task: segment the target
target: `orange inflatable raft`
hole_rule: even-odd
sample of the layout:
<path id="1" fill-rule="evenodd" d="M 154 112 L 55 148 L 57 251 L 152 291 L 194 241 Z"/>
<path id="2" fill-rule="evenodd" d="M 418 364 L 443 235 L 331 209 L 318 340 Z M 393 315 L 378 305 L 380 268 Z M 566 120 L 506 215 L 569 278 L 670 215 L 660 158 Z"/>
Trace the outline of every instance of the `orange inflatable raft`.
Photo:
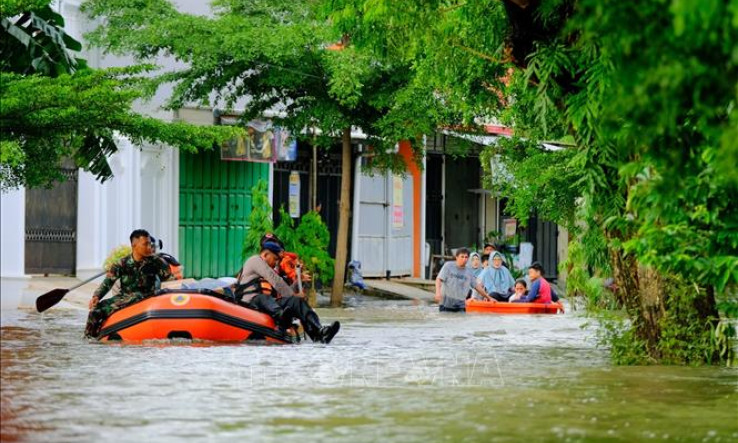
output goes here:
<path id="1" fill-rule="evenodd" d="M 275 343 L 293 343 L 297 341 L 296 337 L 275 329 L 275 322 L 270 316 L 223 299 L 221 294 L 207 289 L 162 289 L 153 296 L 113 313 L 104 323 L 100 335 L 100 341 L 139 342 L 149 340 L 181 338 L 223 342 L 241 342 L 249 340 L 264 340 Z"/>
<path id="2" fill-rule="evenodd" d="M 564 305 L 559 301 L 555 303 L 514 303 L 477 300 L 470 299 L 466 301 L 466 312 L 479 313 L 519 314 L 549 314 L 564 313 Z"/>

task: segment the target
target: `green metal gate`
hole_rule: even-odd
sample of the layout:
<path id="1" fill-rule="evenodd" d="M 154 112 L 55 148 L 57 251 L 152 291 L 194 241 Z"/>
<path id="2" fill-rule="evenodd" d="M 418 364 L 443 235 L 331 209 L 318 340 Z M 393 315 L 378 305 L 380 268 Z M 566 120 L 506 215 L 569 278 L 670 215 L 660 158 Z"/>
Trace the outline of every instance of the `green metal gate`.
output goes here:
<path id="1" fill-rule="evenodd" d="M 229 276 L 235 276 L 242 264 L 241 254 L 243 242 L 247 232 L 252 204 L 251 188 L 261 179 L 268 180 L 269 168 L 267 164 L 246 162 L 220 161 L 219 151 L 206 151 L 196 154 L 180 152 L 179 260 L 183 263 L 185 276 L 195 278 Z"/>

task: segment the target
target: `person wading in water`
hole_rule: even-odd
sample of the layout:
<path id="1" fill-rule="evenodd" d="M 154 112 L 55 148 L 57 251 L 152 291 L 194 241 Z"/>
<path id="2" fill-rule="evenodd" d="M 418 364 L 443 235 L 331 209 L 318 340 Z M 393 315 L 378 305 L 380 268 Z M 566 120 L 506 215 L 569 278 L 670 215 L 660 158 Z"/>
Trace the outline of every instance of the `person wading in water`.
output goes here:
<path id="1" fill-rule="evenodd" d="M 486 299 L 491 300 L 484 287 L 476 278 L 473 273 L 471 268 L 466 266 L 469 256 L 469 250 L 465 248 L 459 248 L 456 252 L 455 261 L 445 263 L 440 271 L 436 280 L 436 285 L 435 300 L 439 305 L 439 311 L 444 312 L 465 312 L 465 301 L 471 289 L 475 289 Z"/>

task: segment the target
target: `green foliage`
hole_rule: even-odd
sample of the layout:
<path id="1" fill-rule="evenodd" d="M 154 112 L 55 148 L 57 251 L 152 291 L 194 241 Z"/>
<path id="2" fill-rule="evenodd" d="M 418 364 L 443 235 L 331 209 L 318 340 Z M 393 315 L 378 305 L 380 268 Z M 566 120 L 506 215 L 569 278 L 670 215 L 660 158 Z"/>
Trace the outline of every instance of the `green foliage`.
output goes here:
<path id="1" fill-rule="evenodd" d="M 25 76 L 12 73 L 2 73 L 3 80 L 0 89 L 3 105 L 0 109 L 0 139 L 3 149 L 0 177 L 3 189 L 21 186 L 46 186 L 61 178 L 59 166 L 64 158 L 72 158 L 78 166 L 91 172 L 103 181 L 113 176 L 106 159 L 117 151 L 114 130 L 138 144 L 160 142 L 191 151 L 210 146 L 238 132 L 235 128 L 217 127 L 198 127 L 182 123 L 167 123 L 135 113 L 131 108 L 134 101 L 144 96 L 147 80 L 136 77 L 141 68 L 112 70 L 83 70 L 71 75 L 63 74 L 54 78 L 36 75 Z"/>
<path id="2" fill-rule="evenodd" d="M 106 271 L 110 270 L 111 266 L 119 261 L 124 257 L 132 253 L 132 249 L 130 245 L 123 244 L 113 249 L 106 258 L 103 263 L 103 267 Z"/>
<path id="3" fill-rule="evenodd" d="M 496 146 L 486 148 L 479 157 L 485 172 L 485 186 L 496 191 L 499 195 L 512 197 L 506 207 L 506 212 L 525 224 L 532 213 L 536 211 L 540 217 L 557 223 L 571 229 L 575 226 L 576 198 L 581 192 L 576 183 L 581 173 L 579 169 L 570 165 L 575 155 L 572 150 L 564 149 L 556 151 L 547 151 L 535 144 L 518 138 L 500 139 Z"/>
<path id="4" fill-rule="evenodd" d="M 446 108 L 442 116 L 450 126 L 494 118 L 514 127 L 517 136 L 488 149 L 482 156 L 488 184 L 509 199 L 509 208 L 522 221 L 537 207 L 540 214 L 571 229 L 583 247 L 571 269 L 573 291 L 586 295 L 589 307 L 626 307 L 628 318 L 620 322 L 604 322 L 616 360 L 631 363 L 662 357 L 665 362 L 713 362 L 706 339 L 722 326 L 702 312 L 679 309 L 700 299 L 698 294 L 715 287 L 720 306 L 733 306 L 738 275 L 738 222 L 736 158 L 738 134 L 736 110 L 738 67 L 738 8 L 734 2 L 707 1 L 625 2 L 613 0 L 542 0 L 520 8 L 514 1 L 453 3 L 404 0 L 396 2 L 348 0 L 331 2 L 337 26 L 387 60 L 412 60 L 417 79 L 422 79 Z M 683 292 L 684 283 L 678 283 L 680 303 L 663 304 L 660 324 L 649 323 L 642 302 L 638 271 L 646 265 L 658 270 L 669 281 L 696 283 L 699 291 Z M 630 283 L 614 297 L 602 289 L 600 281 L 611 275 Z M 545 140 L 566 140 L 571 147 L 563 152 L 545 152 L 538 147 Z"/>
<path id="5" fill-rule="evenodd" d="M 585 248 L 573 273 L 576 291 L 587 294 L 589 306 L 626 306 L 628 318 L 622 323 L 606 323 L 618 362 L 641 362 L 644 356 L 670 362 L 714 362 L 706 344 L 721 323 L 705 318 L 706 312 L 679 309 L 700 299 L 698 294 L 715 287 L 719 299 L 734 299 L 738 273 L 738 219 L 736 165 L 736 113 L 738 66 L 738 8 L 734 2 L 707 1 L 625 2 L 613 0 L 545 0 L 520 8 L 515 1 L 454 3 L 401 0 L 391 12 L 384 1 L 332 2 L 347 5 L 344 9 L 359 11 L 360 21 L 340 13 L 336 21 L 352 28 L 379 53 L 413 61 L 418 78 L 423 78 L 448 108 L 449 124 L 470 123 L 476 119 L 494 117 L 514 127 L 517 137 L 489 149 L 482 158 L 491 183 L 510 199 L 509 208 L 522 220 L 538 205 L 545 217 L 570 227 Z M 662 320 L 657 324 L 647 321 L 637 274 L 643 266 L 658 270 L 668 281 L 689 282 L 701 289 L 679 295 L 680 303 L 664 303 L 656 311 Z M 612 275 L 632 284 L 621 289 L 617 303 L 598 288 L 597 280 Z M 538 147 L 544 140 L 566 140 L 574 145 L 562 154 L 542 152 Z M 398 24 L 416 23 L 405 33 L 389 36 Z M 492 159 L 504 165 L 503 169 L 488 166 Z M 368 30 L 385 30 L 373 37 Z"/>
<path id="6" fill-rule="evenodd" d="M 64 22 L 63 17 L 49 6 L 50 1 L 29 1 L 21 2 L 3 0 L 2 7 L 0 38 L 0 71 L 24 74 L 36 74 L 55 76 L 65 73 L 72 73 L 87 66 L 85 61 L 74 56 L 73 51 L 79 51 L 83 48 L 80 43 L 63 31 Z M 19 10 L 23 7 L 32 8 Z"/>
<path id="7" fill-rule="evenodd" d="M 661 356 L 661 362 L 667 364 L 701 364 L 705 362 L 718 361 L 724 362 L 728 366 L 732 365 L 735 359 L 733 344 L 736 330 L 726 321 L 719 322 L 716 326 L 712 327 L 704 321 L 694 307 L 694 300 L 705 294 L 694 294 L 694 288 L 686 288 L 668 293 L 666 314 L 661 320 L 661 338 L 658 345 Z"/>
<path id="8" fill-rule="evenodd" d="M 592 273 L 588 270 L 588 248 L 583 242 L 571 242 L 569 246 L 567 260 L 560 264 L 560 270 L 567 273 L 566 282 L 567 293 L 571 299 L 583 300 L 586 310 L 591 313 L 596 314 L 603 310 L 608 311 L 619 309 L 621 305 L 612 290 L 605 287 L 605 276 L 610 275 L 599 270 Z"/>
<path id="9" fill-rule="evenodd" d="M 0 17 L 13 17 L 25 11 L 33 11 L 41 9 L 48 6 L 51 0 L 0 0 Z"/>
<path id="10" fill-rule="evenodd" d="M 280 208 L 280 223 L 275 233 L 284 241 L 288 251 L 295 252 L 303 262 L 304 269 L 312 274 L 314 280 L 320 280 L 325 283 L 333 280 L 335 260 L 328 253 L 330 238 L 329 230 L 317 212 L 311 211 L 301 217 L 299 225 L 295 228 L 293 220 L 284 208 Z"/>
<path id="11" fill-rule="evenodd" d="M 136 100 L 148 98 L 152 92 L 152 81 L 144 77 L 151 67 L 141 66 L 122 69 L 90 70 L 83 61 L 73 55 L 82 45 L 65 33 L 61 16 L 49 7 L 49 1 L 3 1 L 2 24 L 0 46 L 0 102 L 0 191 L 25 186 L 30 187 L 49 186 L 62 178 L 60 166 L 65 159 L 72 159 L 77 166 L 91 172 L 102 182 L 113 176 L 106 159 L 117 152 L 116 135 L 127 137 L 137 144 L 145 142 L 164 143 L 192 151 L 213 146 L 237 133 L 237 129 L 220 127 L 198 127 L 181 123 L 167 123 L 132 112 L 132 105 Z"/>
<path id="12" fill-rule="evenodd" d="M 273 232 L 285 245 L 286 250 L 297 254 L 303 263 L 304 269 L 312 274 L 314 279 L 319 279 L 324 282 L 332 281 L 334 270 L 334 259 L 330 257 L 328 250 L 330 239 L 330 234 L 327 227 L 317 212 L 312 211 L 303 215 L 297 228 L 292 218 L 284 209 L 280 208 L 280 221 L 275 230 L 272 218 L 272 208 L 267 196 L 267 183 L 261 179 L 252 189 L 252 211 L 249 217 L 250 226 L 244 242 L 242 258 L 245 259 L 252 255 L 259 254 L 261 237 L 266 233 Z"/>
<path id="13" fill-rule="evenodd" d="M 719 321 L 716 326 L 712 327 L 702 319 L 693 306 L 695 295 L 683 290 L 678 290 L 669 293 L 667 297 L 667 310 L 660 322 L 660 339 L 658 343 L 659 360 L 654 359 L 647 351 L 646 343 L 639 337 L 633 324 L 618 314 L 611 311 L 597 310 L 595 316 L 599 318 L 601 327 L 598 331 L 600 343 L 611 348 L 611 357 L 614 363 L 627 365 L 658 364 L 700 365 L 709 362 L 719 361 L 728 366 L 736 365 L 735 338 L 735 327 L 726 320 Z"/>
<path id="14" fill-rule="evenodd" d="M 433 114 L 427 111 L 433 99 L 431 92 L 410 82 L 411 74 L 408 64 L 381 63 L 376 58 L 349 45 L 338 51 L 325 48 L 338 40 L 342 35 L 331 26 L 323 14 L 321 1 L 217 1 L 211 16 L 198 16 L 178 12 L 170 2 L 163 0 L 132 2 L 124 0 L 88 0 L 83 6 L 92 18 L 105 20 L 106 24 L 89 35 L 90 41 L 112 53 L 131 54 L 144 61 L 159 55 L 168 55 L 185 64 L 186 68 L 158 76 L 155 81 L 174 84 L 174 90 L 167 106 L 174 110 L 189 102 L 231 109 L 237 101 L 247 98 L 249 105 L 241 117 L 244 122 L 262 115 L 264 111 L 277 108 L 283 113 L 273 118 L 276 124 L 289 129 L 299 137 L 313 137 L 302 130 L 310 126 L 319 130 L 315 143 L 329 148 L 344 128 L 351 126 L 363 129 L 377 157 L 391 156 L 391 149 L 398 140 L 409 139 L 416 150 L 422 150 L 422 132 L 434 126 Z M 395 161 L 377 161 L 378 165 L 399 166 Z"/>
<path id="15" fill-rule="evenodd" d="M 249 217 L 249 228 L 243 244 L 242 253 L 242 260 L 246 260 L 247 258 L 260 252 L 260 240 L 264 234 L 274 232 L 274 227 L 272 219 L 272 208 L 268 198 L 268 186 L 266 181 L 260 179 L 252 189 L 252 208 Z"/>
<path id="16" fill-rule="evenodd" d="M 613 363 L 620 365 L 641 365 L 652 364 L 656 362 L 653 358 L 650 358 L 645 341 L 639 338 L 635 329 L 629 321 L 618 313 L 613 313 L 605 311 L 600 311 L 598 317 L 600 328 L 598 331 L 598 339 L 600 346 L 610 347 L 610 357 Z"/>

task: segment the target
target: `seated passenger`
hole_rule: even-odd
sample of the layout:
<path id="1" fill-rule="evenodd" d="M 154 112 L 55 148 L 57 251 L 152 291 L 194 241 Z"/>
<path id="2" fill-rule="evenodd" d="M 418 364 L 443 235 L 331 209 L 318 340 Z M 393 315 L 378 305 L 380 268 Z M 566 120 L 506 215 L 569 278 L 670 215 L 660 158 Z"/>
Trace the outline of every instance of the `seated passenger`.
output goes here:
<path id="1" fill-rule="evenodd" d="M 489 255 L 485 254 L 484 253 L 481 257 L 482 267 L 485 269 L 489 267 Z"/>
<path id="2" fill-rule="evenodd" d="M 470 254 L 469 260 L 471 267 L 472 272 L 477 279 L 484 269 L 481 264 L 480 256 L 476 251 Z"/>
<path id="3" fill-rule="evenodd" d="M 530 289 L 527 295 L 515 300 L 515 302 L 542 303 L 551 303 L 554 299 L 558 300 L 557 296 L 551 287 L 549 283 L 543 276 L 544 270 L 541 264 L 535 261 L 528 269 L 528 274 L 531 281 Z"/>
<path id="4" fill-rule="evenodd" d="M 263 244 L 259 255 L 252 256 L 244 264 L 240 273 L 236 294 L 237 299 L 248 307 L 268 314 L 273 317 L 281 329 L 288 329 L 295 318 L 300 320 L 308 336 L 315 342 L 329 343 L 340 329 L 340 323 L 336 321 L 329 326 L 323 327 L 316 312 L 309 306 L 302 295 L 295 292 L 277 273 L 275 269 L 284 250 L 282 246 L 276 242 L 267 240 Z"/>
<path id="5" fill-rule="evenodd" d="M 486 269 L 482 273 L 479 278 L 487 292 L 492 298 L 498 301 L 508 301 L 513 292 L 515 281 L 510 272 L 506 267 L 502 266 L 503 260 L 502 254 L 495 251 L 492 255 L 492 265 Z"/>
<path id="6" fill-rule="evenodd" d="M 477 280 L 484 269 L 481 264 L 480 254 L 476 252 L 472 252 L 470 255 L 469 262 L 472 273 Z M 472 289 L 470 296 L 474 299 L 479 300 L 483 298 L 476 289 Z"/>
<path id="7" fill-rule="evenodd" d="M 515 293 L 510 297 L 509 301 L 512 302 L 520 299 L 528 294 L 526 281 L 522 279 L 516 281 L 514 289 Z"/>

